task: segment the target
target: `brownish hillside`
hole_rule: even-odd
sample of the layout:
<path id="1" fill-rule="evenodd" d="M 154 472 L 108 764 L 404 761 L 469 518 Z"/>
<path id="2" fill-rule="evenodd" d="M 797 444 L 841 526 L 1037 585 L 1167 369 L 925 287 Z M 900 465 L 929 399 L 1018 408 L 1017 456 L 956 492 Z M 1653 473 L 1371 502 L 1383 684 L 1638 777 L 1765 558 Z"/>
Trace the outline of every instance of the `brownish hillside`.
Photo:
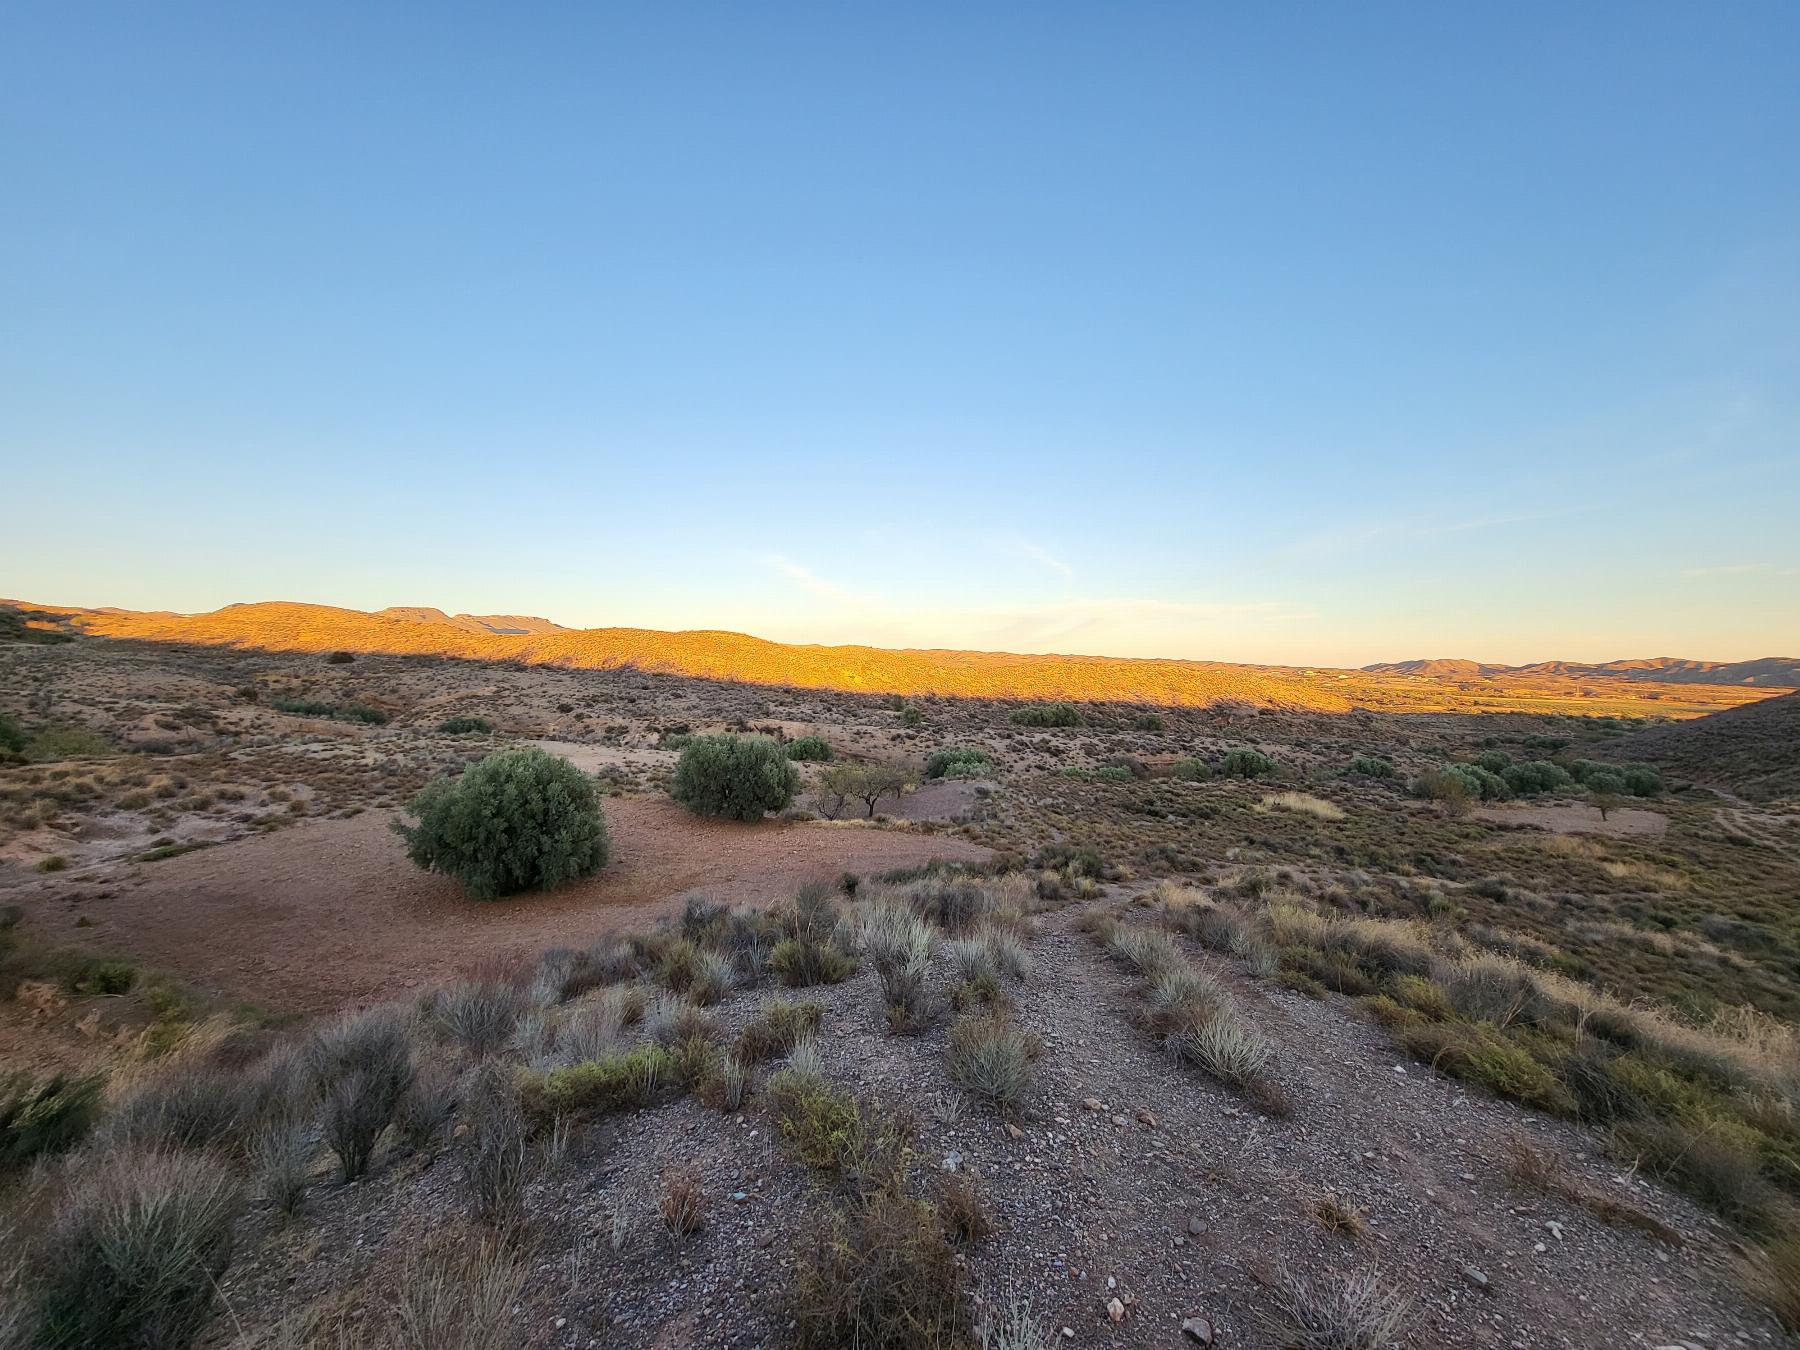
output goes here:
<path id="1" fill-rule="evenodd" d="M 1752 800 L 1800 799 L 1800 693 L 1794 693 L 1676 725 L 1647 728 L 1606 747 L 1605 758 L 1649 762 L 1682 777 L 1727 789 Z"/>
<path id="2" fill-rule="evenodd" d="M 503 634 L 429 617 L 430 611 L 411 609 L 374 613 L 293 602 L 239 604 L 198 615 L 37 606 L 57 612 L 75 632 L 109 638 L 301 652 L 350 651 L 605 669 L 627 666 L 656 673 L 788 687 L 902 695 L 1129 702 L 1171 707 L 1201 706 L 1225 700 L 1326 713 L 1362 707 L 1389 710 L 1572 713 L 1675 717 L 1698 715 L 1755 700 L 1763 691 L 1693 685 L 1671 691 L 1617 679 L 1573 679 L 1557 676 L 1443 682 L 1354 671 L 1252 666 L 1196 661 L 780 644 L 733 632 L 610 628 Z"/>

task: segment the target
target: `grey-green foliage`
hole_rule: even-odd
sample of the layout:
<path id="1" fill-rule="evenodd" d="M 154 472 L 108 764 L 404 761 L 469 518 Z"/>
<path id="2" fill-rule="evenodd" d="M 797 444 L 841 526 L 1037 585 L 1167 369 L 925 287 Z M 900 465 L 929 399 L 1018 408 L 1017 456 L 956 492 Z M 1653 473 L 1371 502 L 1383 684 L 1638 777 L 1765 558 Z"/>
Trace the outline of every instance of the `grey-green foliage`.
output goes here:
<path id="1" fill-rule="evenodd" d="M 418 824 L 395 823 L 394 829 L 407 841 L 409 857 L 421 867 L 455 876 L 472 898 L 489 900 L 529 890 L 548 890 L 597 871 L 608 859 L 610 841 L 594 782 L 566 761 L 537 748 L 500 752 L 475 763 L 459 778 L 434 780 L 410 804 Z"/>
<path id="2" fill-rule="evenodd" d="M 1395 774 L 1395 768 L 1391 761 L 1384 758 L 1359 754 L 1350 761 L 1344 772 L 1348 775 L 1357 775 L 1376 778 L 1392 778 Z"/>
<path id="3" fill-rule="evenodd" d="M 755 822 L 766 813 L 786 808 L 798 787 L 799 775 L 778 742 L 763 736 L 726 735 L 696 736 L 682 751 L 671 789 L 672 796 L 697 814 Z"/>
<path id="4" fill-rule="evenodd" d="M 981 777 L 990 774 L 994 767 L 991 757 L 985 750 L 972 747 L 947 747 L 933 752 L 927 760 L 924 776 L 928 779 L 943 778 Z"/>
<path id="5" fill-rule="evenodd" d="M 1471 795 L 1485 801 L 1505 800 L 1512 795 L 1506 781 L 1496 773 L 1471 763 L 1446 764 L 1441 772 L 1464 783 Z"/>
<path id="6" fill-rule="evenodd" d="M 1220 762 L 1219 774 L 1228 777 L 1258 778 L 1272 775 L 1277 767 L 1272 759 L 1258 751 L 1247 747 L 1238 747 L 1229 751 Z"/>
<path id="7" fill-rule="evenodd" d="M 1522 796 L 1567 788 L 1572 782 L 1570 775 L 1558 765 L 1548 761 L 1530 761 L 1510 764 L 1500 774 L 1512 792 Z"/>

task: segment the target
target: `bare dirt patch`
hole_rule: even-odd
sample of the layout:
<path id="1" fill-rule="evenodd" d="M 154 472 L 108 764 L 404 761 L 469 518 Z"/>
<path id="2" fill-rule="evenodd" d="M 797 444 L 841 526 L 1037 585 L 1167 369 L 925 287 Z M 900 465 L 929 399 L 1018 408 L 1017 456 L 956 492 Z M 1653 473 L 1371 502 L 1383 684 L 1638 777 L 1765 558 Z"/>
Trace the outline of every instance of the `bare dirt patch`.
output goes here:
<path id="1" fill-rule="evenodd" d="M 1668 827 L 1668 817 L 1656 812 L 1633 809 L 1617 809 L 1609 811 L 1604 819 L 1596 808 L 1585 804 L 1568 804 L 1549 806 L 1511 805 L 1478 809 L 1471 814 L 1478 818 L 1501 824 L 1534 826 L 1555 833 L 1589 833 L 1648 838 L 1660 838 Z"/>
<path id="2" fill-rule="evenodd" d="M 842 872 L 875 873 L 934 860 L 969 861 L 987 857 L 989 850 L 956 838 L 878 829 L 840 829 L 774 822 L 752 825 L 697 820 L 666 799 L 614 799 L 605 804 L 615 858 L 596 878 L 556 892 L 485 904 L 468 900 L 453 880 L 420 872 L 409 863 L 384 811 L 302 824 L 280 832 L 139 866 L 136 883 L 90 901 L 53 897 L 51 886 L 21 900 L 47 930 L 62 930 L 76 914 L 91 922 L 79 932 L 96 946 L 116 948 L 210 988 L 278 1010 L 327 1011 L 349 1002 L 379 999 L 450 978 L 457 970 L 499 956 L 588 941 L 608 930 L 639 926 L 678 907 L 680 897 L 697 891 L 736 904 L 767 904 L 784 898 L 809 881 L 834 881 Z"/>

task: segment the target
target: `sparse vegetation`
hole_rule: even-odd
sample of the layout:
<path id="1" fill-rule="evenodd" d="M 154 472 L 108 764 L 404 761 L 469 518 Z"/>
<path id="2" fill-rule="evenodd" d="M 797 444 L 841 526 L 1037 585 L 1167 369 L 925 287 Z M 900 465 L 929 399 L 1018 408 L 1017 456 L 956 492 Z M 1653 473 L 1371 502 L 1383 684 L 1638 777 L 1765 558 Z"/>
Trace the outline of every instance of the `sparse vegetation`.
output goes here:
<path id="1" fill-rule="evenodd" d="M 1031 705 L 1014 709 L 1009 715 L 1009 720 L 1017 725 L 1038 728 L 1070 728 L 1083 725 L 1084 719 L 1078 708 L 1066 703 Z"/>

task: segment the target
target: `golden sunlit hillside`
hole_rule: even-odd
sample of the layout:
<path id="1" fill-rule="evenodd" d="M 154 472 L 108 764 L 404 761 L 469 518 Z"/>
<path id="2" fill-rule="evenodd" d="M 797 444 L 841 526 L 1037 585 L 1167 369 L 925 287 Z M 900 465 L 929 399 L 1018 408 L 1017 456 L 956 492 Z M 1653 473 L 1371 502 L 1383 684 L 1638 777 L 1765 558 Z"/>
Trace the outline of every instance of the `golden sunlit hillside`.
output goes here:
<path id="1" fill-rule="evenodd" d="M 1451 678 L 1416 674 L 1252 666 L 1196 661 L 783 644 L 731 632 L 607 628 L 502 634 L 410 615 L 437 615 L 437 610 L 391 611 L 385 615 L 295 602 L 238 604 L 198 616 L 42 606 L 78 633 L 107 638 L 279 651 L 409 655 L 592 669 L 632 667 L 648 672 L 793 688 L 916 696 L 1128 702 L 1191 708 L 1226 700 L 1308 711 L 1529 712 L 1685 718 L 1738 706 L 1779 691 L 1698 684 L 1658 685 L 1624 679 L 1537 673 Z"/>

